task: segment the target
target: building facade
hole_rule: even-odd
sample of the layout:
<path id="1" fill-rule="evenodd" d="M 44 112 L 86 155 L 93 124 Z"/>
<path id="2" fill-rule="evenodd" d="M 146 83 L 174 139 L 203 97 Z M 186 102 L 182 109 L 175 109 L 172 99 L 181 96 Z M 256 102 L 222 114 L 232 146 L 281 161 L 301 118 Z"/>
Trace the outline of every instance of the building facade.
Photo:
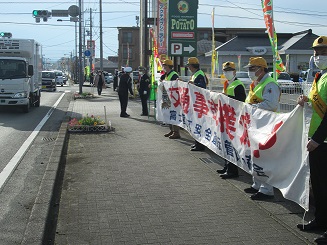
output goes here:
<path id="1" fill-rule="evenodd" d="M 133 70 L 137 70 L 138 67 L 140 63 L 140 47 L 139 42 L 140 38 L 139 34 L 140 28 L 138 27 L 118 27 L 118 45 L 119 43 L 118 52 L 118 69 L 121 70 L 121 67 L 129 66 L 133 68 Z"/>
<path id="2" fill-rule="evenodd" d="M 129 66 L 136 70 L 140 63 L 141 52 L 140 51 L 140 27 L 118 27 L 118 41 L 119 45 L 118 50 L 118 68 L 120 71 L 121 67 Z M 210 62 L 203 58 L 205 53 L 212 49 L 212 43 L 211 45 L 212 35 L 212 28 L 201 27 L 197 29 L 198 52 L 197 57 L 200 59 L 202 68 L 206 71 L 210 66 Z M 237 36 L 240 33 L 265 33 L 265 28 L 215 28 L 215 36 L 216 46 L 217 46 L 230 40 Z M 174 69 L 180 72 L 180 67 L 185 65 L 188 57 L 179 57 L 178 61 L 175 65 L 180 64 Z M 149 44 L 151 50 L 151 41 Z"/>
<path id="3" fill-rule="evenodd" d="M 273 54 L 268 35 L 267 33 L 240 33 L 233 38 L 217 47 L 216 50 L 218 53 L 218 73 L 221 74 L 221 67 L 224 62 L 229 61 L 235 62 L 238 70 L 242 71 L 244 66 L 248 63 L 250 57 L 257 56 L 261 56 L 267 60 L 268 68 L 271 72 L 273 69 Z M 283 62 L 286 67 L 286 71 L 290 73 L 298 73 L 302 70 L 307 70 L 309 67 L 310 58 L 313 52 L 311 47 L 313 42 L 318 36 L 312 33 L 311 29 L 296 33 L 277 33 L 278 41 L 278 50 Z M 211 52 L 207 52 L 205 55 L 207 62 L 211 62 Z"/>

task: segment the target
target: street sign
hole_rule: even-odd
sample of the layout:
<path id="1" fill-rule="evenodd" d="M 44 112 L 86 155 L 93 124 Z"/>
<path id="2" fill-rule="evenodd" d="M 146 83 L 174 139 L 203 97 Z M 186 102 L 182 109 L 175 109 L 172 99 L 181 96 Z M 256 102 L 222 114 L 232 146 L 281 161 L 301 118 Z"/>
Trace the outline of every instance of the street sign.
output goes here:
<path id="1" fill-rule="evenodd" d="M 197 56 L 197 18 L 198 0 L 183 0 L 179 1 L 173 0 L 169 0 L 169 4 L 168 9 L 169 9 L 168 16 L 169 23 L 168 36 L 168 55 L 172 56 L 176 56 L 193 57 Z"/>
<path id="2" fill-rule="evenodd" d="M 75 5 L 71 5 L 68 9 L 68 13 L 71 17 L 75 17 L 79 16 L 79 7 Z"/>
<path id="3" fill-rule="evenodd" d="M 91 51 L 92 49 L 92 57 L 95 57 L 95 40 L 92 40 L 92 43 L 91 40 L 87 40 L 87 49 Z"/>
<path id="4" fill-rule="evenodd" d="M 91 54 L 90 50 L 85 50 L 84 52 L 85 56 L 89 57 Z"/>
<path id="5" fill-rule="evenodd" d="M 68 17 L 68 10 L 52 10 L 51 13 L 52 13 L 52 17 Z"/>

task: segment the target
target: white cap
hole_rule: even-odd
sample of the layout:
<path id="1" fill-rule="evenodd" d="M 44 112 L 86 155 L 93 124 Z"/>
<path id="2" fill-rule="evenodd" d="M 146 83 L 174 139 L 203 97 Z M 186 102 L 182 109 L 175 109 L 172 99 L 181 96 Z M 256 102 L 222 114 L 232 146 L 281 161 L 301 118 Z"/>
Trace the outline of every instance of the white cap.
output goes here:
<path id="1" fill-rule="evenodd" d="M 133 72 L 132 71 L 132 68 L 130 67 L 125 67 L 124 70 L 124 72 L 129 73 Z"/>

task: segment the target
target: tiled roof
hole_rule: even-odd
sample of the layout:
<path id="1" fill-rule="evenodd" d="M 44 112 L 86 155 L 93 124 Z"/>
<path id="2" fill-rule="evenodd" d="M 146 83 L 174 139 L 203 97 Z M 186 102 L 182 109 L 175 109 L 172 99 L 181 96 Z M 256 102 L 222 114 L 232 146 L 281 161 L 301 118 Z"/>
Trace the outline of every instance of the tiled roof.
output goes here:
<path id="1" fill-rule="evenodd" d="M 204 39 L 197 42 L 197 51 L 198 55 L 201 55 L 212 50 L 212 42 L 213 41 Z M 223 43 L 216 41 L 215 42 L 215 47 L 219 46 Z"/>
<path id="2" fill-rule="evenodd" d="M 247 46 L 248 47 L 261 46 L 265 46 L 269 47 L 270 46 L 270 42 L 268 36 L 268 34 L 264 33 L 265 34 L 251 33 L 243 33 L 245 34 L 240 34 L 238 35 L 234 38 L 218 47 L 217 46 L 218 51 L 246 51 Z M 286 33 L 282 33 L 284 34 L 277 34 L 278 40 L 278 46 L 281 46 L 281 44 L 285 43 L 288 39 L 292 37 L 292 34 Z"/>

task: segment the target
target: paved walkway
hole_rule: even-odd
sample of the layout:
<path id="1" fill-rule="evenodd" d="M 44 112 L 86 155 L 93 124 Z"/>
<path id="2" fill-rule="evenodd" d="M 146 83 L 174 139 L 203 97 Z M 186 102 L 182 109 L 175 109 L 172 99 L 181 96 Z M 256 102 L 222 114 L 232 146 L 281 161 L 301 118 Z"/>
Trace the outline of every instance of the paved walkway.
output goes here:
<path id="1" fill-rule="evenodd" d="M 139 101 L 130 99 L 128 107 L 129 118 L 119 118 L 120 106 L 117 93 L 108 88 L 102 95 L 92 99 L 79 99 L 71 102 L 69 109 L 73 117 L 79 117 L 86 114 L 104 117 L 104 105 L 106 108 L 107 116 L 115 130 L 109 133 L 87 134 L 70 134 L 65 172 L 56 234 L 55 244 L 71 244 L 75 245 L 92 244 L 98 245 L 121 244 L 131 245 L 136 244 L 261 244 L 270 245 L 283 244 L 312 244 L 313 238 L 319 235 L 297 231 L 295 225 L 301 221 L 304 212 L 298 205 L 284 199 L 277 189 L 274 200 L 268 202 L 252 201 L 243 190 L 251 184 L 251 176 L 241 170 L 239 179 L 225 180 L 218 177 L 216 170 L 223 166 L 223 160 L 207 149 L 203 152 L 190 152 L 190 145 L 194 142 L 188 133 L 182 130 L 182 139 L 174 140 L 162 137 L 170 128 L 160 126 L 153 118 L 141 117 L 141 106 Z M 312 213 L 307 213 L 305 220 L 312 218 Z"/>

